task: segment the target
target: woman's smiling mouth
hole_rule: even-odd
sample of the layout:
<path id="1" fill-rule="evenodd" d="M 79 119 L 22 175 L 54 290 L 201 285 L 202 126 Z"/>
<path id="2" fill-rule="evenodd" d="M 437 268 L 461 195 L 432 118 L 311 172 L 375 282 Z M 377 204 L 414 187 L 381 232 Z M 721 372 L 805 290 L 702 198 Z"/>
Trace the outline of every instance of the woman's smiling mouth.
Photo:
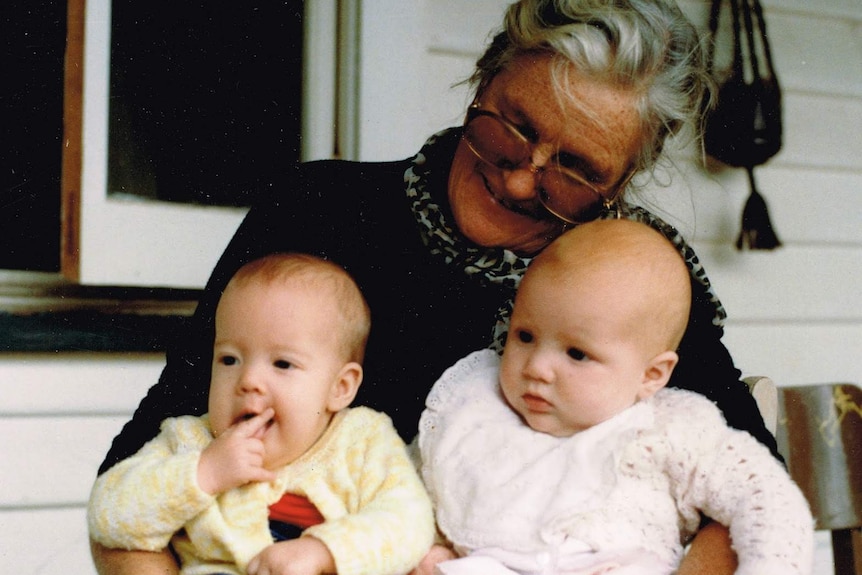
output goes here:
<path id="1" fill-rule="evenodd" d="M 528 210 L 506 199 L 494 192 L 485 174 L 480 172 L 481 177 L 485 188 L 488 193 L 495 202 L 505 209 L 519 215 L 535 220 L 541 220 L 542 218 L 536 213 Z"/>

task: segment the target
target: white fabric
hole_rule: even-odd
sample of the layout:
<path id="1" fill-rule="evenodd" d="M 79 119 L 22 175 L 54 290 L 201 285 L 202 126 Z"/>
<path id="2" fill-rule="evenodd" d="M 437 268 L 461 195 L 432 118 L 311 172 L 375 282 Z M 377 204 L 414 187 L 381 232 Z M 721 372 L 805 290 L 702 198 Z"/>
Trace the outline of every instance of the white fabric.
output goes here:
<path id="1" fill-rule="evenodd" d="M 809 573 L 813 548 L 813 522 L 802 494 L 770 452 L 748 434 L 728 428 L 717 408 L 700 394 L 668 388 L 598 426 L 566 439 L 531 431 L 505 403 L 498 387 L 499 356 L 485 349 L 463 359 L 445 373 L 430 392 L 420 424 L 419 442 L 423 477 L 434 502 L 439 529 L 462 556 L 497 548 L 513 555 L 503 562 L 520 573 L 534 573 L 534 568 L 519 569 L 513 564 L 549 558 L 539 573 L 565 573 L 566 558 L 598 552 L 625 555 L 635 546 L 662 566 L 648 573 L 672 573 L 680 561 L 684 542 L 697 530 L 702 512 L 728 526 L 741 562 L 738 573 L 789 575 Z"/>
<path id="2" fill-rule="evenodd" d="M 553 557 L 548 553 L 528 555 L 508 552 L 500 549 L 480 549 L 467 556 L 443 562 L 435 566 L 435 575 L 541 575 L 546 574 L 573 575 L 598 575 L 602 574 L 625 575 L 654 575 L 668 572 L 656 557 L 641 550 L 634 549 L 626 551 L 622 550 L 611 552 L 583 553 L 558 557 Z"/>

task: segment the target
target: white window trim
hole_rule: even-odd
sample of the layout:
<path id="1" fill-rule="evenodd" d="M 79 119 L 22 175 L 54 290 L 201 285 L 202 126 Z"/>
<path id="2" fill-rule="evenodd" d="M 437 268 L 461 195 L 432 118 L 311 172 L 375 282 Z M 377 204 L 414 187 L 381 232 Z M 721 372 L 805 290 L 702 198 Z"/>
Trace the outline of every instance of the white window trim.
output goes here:
<path id="1" fill-rule="evenodd" d="M 217 261 L 247 211 L 243 208 L 210 207 L 107 196 L 108 120 L 111 14 L 111 0 L 87 0 L 84 28 L 84 77 L 83 81 L 81 198 L 80 203 L 76 280 L 81 285 L 102 286 L 139 286 L 195 289 L 203 287 Z M 335 44 L 337 0 L 316 0 L 307 4 L 305 22 L 309 48 L 304 80 L 303 159 L 330 157 L 334 148 L 334 130 L 311 130 L 310 126 L 335 126 Z"/>

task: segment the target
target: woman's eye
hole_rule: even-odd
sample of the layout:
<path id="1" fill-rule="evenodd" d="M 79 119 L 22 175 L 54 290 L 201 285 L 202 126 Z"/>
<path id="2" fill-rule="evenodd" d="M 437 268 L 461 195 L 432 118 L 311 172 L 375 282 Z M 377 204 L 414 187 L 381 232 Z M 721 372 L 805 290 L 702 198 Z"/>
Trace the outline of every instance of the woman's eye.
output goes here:
<path id="1" fill-rule="evenodd" d="M 534 144 L 538 142 L 540 137 L 538 131 L 530 126 L 526 125 L 519 125 L 512 123 L 512 125 L 521 136 L 528 141 Z"/>
<path id="2" fill-rule="evenodd" d="M 571 358 L 577 361 L 582 361 L 587 358 L 586 354 L 581 350 L 576 348 L 569 348 L 567 351 L 567 355 Z"/>
<path id="3" fill-rule="evenodd" d="M 290 368 L 292 365 L 289 361 L 285 360 L 277 360 L 272 364 L 278 369 L 285 370 Z"/>
<path id="4" fill-rule="evenodd" d="M 517 333 L 518 340 L 523 343 L 530 343 L 534 340 L 532 333 L 524 330 L 518 330 Z"/>
<path id="5" fill-rule="evenodd" d="M 583 160 L 574 155 L 563 152 L 559 152 L 556 158 L 556 163 L 558 167 L 575 174 L 577 178 L 598 186 L 603 184 L 602 179 L 595 174 Z"/>
<path id="6" fill-rule="evenodd" d="M 496 163 L 497 167 L 503 170 L 514 170 L 518 168 L 520 164 L 513 161 L 505 157 L 501 156 Z"/>

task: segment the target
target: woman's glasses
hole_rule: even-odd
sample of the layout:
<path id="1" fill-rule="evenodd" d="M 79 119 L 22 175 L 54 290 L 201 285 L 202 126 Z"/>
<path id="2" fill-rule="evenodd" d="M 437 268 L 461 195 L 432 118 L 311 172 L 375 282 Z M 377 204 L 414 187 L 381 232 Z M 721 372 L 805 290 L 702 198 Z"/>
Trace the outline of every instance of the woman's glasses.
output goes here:
<path id="1" fill-rule="evenodd" d="M 534 166 L 531 161 L 534 145 L 515 125 L 496 113 L 481 109 L 479 102 L 474 102 L 468 110 L 463 139 L 474 154 L 481 160 L 501 170 L 515 170 L 528 163 L 530 171 L 538 174 L 538 198 L 542 206 L 552 215 L 568 224 L 578 224 L 594 220 L 605 210 L 612 206 L 617 196 L 616 192 L 610 197 L 606 197 L 582 175 L 554 160 L 545 166 Z M 622 189 L 628 178 L 617 188 Z"/>

